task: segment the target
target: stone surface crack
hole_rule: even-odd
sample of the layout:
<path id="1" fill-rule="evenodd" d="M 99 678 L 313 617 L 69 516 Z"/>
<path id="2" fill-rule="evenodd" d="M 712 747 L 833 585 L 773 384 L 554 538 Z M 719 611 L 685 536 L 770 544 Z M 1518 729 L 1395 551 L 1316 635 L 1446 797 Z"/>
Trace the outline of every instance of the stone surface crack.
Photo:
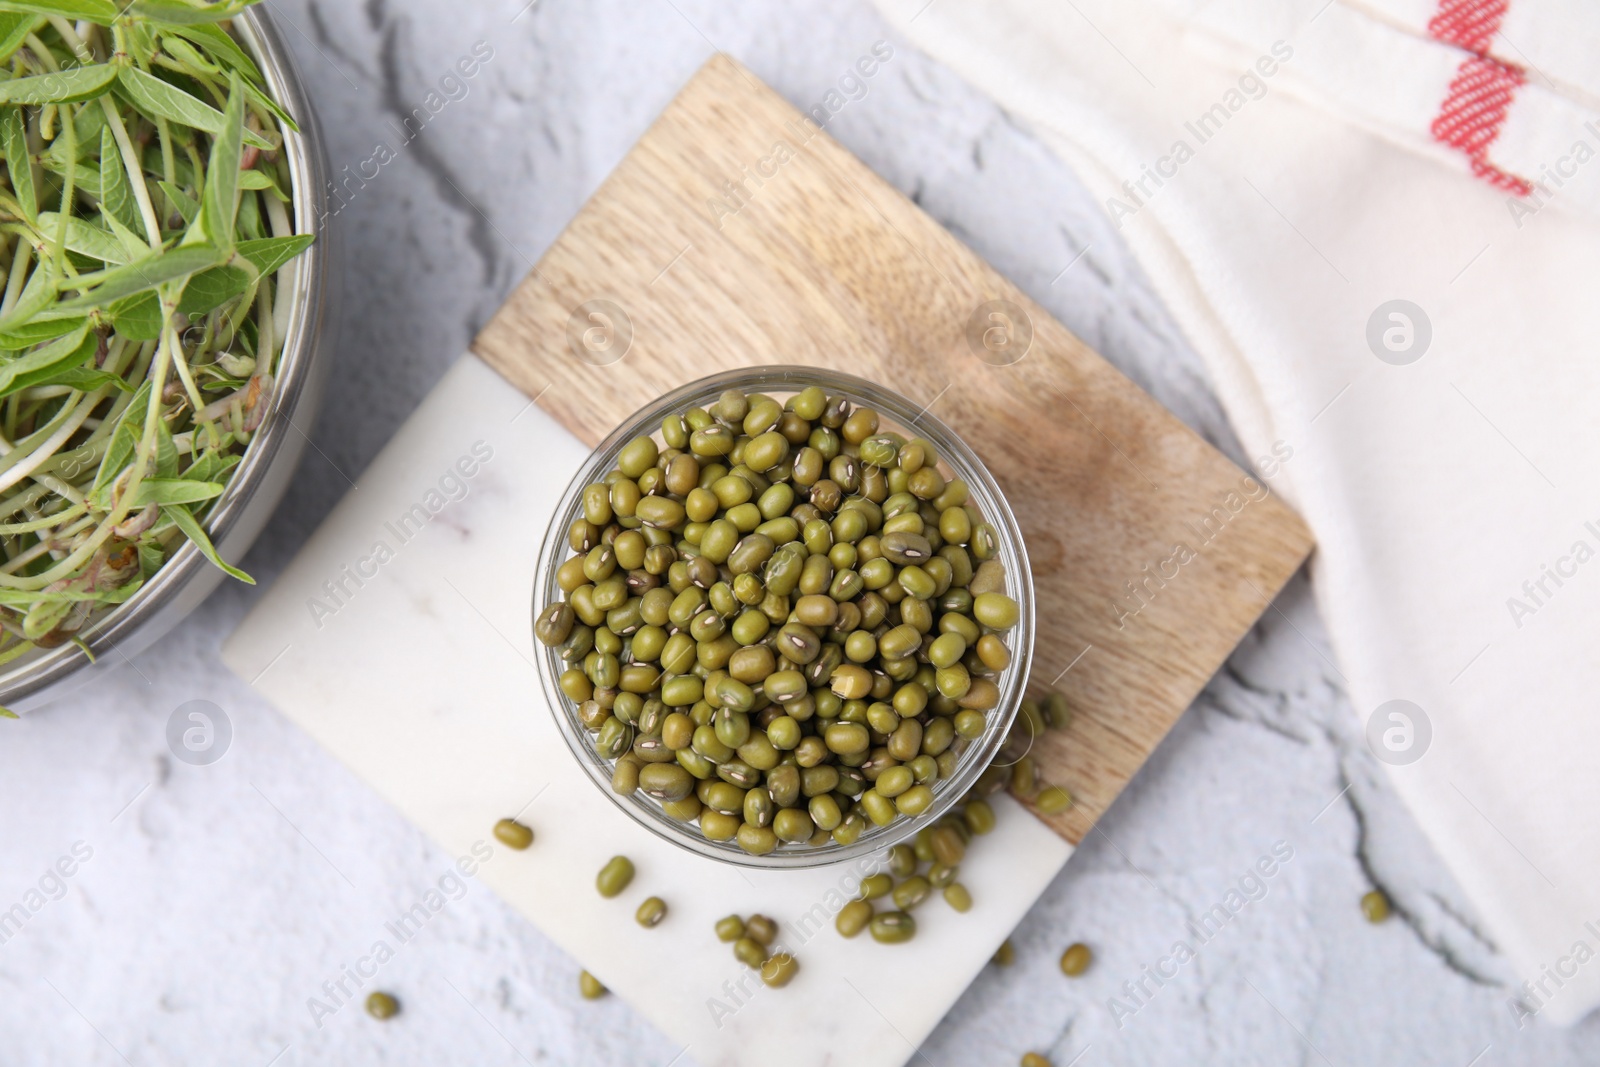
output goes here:
<path id="1" fill-rule="evenodd" d="M 371 80 L 371 74 L 359 58 L 348 51 L 343 45 L 341 36 L 333 32 L 326 22 L 319 0 L 307 0 L 306 9 L 312 34 L 318 46 L 335 55 L 353 68 L 366 80 Z"/>
<path id="2" fill-rule="evenodd" d="M 403 87 L 400 35 L 408 30 L 409 20 L 395 19 L 383 23 L 379 59 L 381 104 L 398 122 L 398 131 L 411 139 L 402 143 L 414 160 L 432 180 L 436 192 L 442 201 L 462 214 L 466 220 L 468 243 L 482 264 L 483 283 L 490 284 L 494 280 L 497 266 L 496 239 L 488 220 L 462 192 L 444 157 L 429 144 L 420 130 L 413 134 L 406 134 L 406 120 L 412 116 L 412 110 L 407 107 Z M 375 6 L 381 21 L 383 7 L 382 0 L 368 5 L 369 21 Z"/>
<path id="3" fill-rule="evenodd" d="M 1501 984 L 1500 979 L 1465 957 L 1460 950 L 1437 932 L 1431 929 L 1406 902 L 1405 895 L 1394 890 L 1379 869 L 1372 856 L 1369 816 L 1363 805 L 1359 783 L 1353 783 L 1344 798 L 1354 820 L 1356 832 L 1355 859 L 1368 881 L 1388 898 L 1391 910 L 1447 968 L 1477 985 L 1496 987 Z M 1441 907 L 1441 911 L 1451 918 L 1490 952 L 1497 952 L 1495 946 L 1480 934 L 1474 924 L 1462 922 L 1454 909 Z"/>

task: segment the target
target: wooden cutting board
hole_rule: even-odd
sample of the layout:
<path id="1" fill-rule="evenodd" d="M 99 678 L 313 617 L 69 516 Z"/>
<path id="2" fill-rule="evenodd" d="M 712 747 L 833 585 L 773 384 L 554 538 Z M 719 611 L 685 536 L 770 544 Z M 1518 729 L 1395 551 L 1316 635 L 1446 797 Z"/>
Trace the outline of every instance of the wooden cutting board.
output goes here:
<path id="1" fill-rule="evenodd" d="M 925 403 L 979 453 L 1001 484 L 1021 523 L 1034 572 L 1039 619 L 1033 678 L 1066 694 L 1075 712 L 1070 729 L 1046 735 L 1033 748 L 1047 778 L 1077 798 L 1070 811 L 1043 819 L 1076 846 L 1308 555 L 1313 543 L 1304 522 L 1255 480 L 1206 443 L 935 222 L 734 60 L 717 55 L 703 67 L 600 188 L 474 343 L 474 352 L 591 447 L 635 410 L 672 388 L 714 371 L 773 362 L 826 366 L 892 385 L 911 400 Z"/>

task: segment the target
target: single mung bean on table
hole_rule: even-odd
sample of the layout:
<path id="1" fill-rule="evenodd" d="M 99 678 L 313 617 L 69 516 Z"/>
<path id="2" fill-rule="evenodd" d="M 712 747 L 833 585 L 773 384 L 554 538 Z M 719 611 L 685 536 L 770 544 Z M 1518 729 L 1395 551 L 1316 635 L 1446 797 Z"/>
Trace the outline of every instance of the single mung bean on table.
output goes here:
<path id="1" fill-rule="evenodd" d="M 958 912 L 964 913 L 970 910 L 973 904 L 971 895 L 964 885 L 958 882 L 953 882 L 943 888 L 943 896 L 947 903 Z"/>
<path id="2" fill-rule="evenodd" d="M 1064 974 L 1070 977 L 1076 977 L 1082 975 L 1088 968 L 1092 962 L 1093 956 L 1092 950 L 1086 945 L 1080 942 L 1070 945 L 1064 952 L 1060 960 L 1060 968 Z"/>
<path id="3" fill-rule="evenodd" d="M 759 968 L 767 957 L 766 947 L 756 940 L 746 936 L 739 939 L 733 944 L 733 954 L 739 961 L 752 968 Z"/>
<path id="4" fill-rule="evenodd" d="M 853 938 L 865 929 L 872 918 L 874 910 L 870 902 L 862 900 L 856 900 L 845 904 L 836 917 L 835 925 L 838 932 L 846 938 Z"/>
<path id="5" fill-rule="evenodd" d="M 566 662 L 559 684 L 602 758 L 613 761 L 613 790 L 649 796 L 673 818 L 697 822 L 702 835 L 755 853 L 857 841 L 866 830 L 921 816 L 934 806 L 938 785 L 955 773 L 964 746 L 986 735 L 1012 655 L 1005 637 L 1021 620 L 1019 604 L 1009 596 L 995 529 L 973 504 L 965 482 L 949 476 L 933 443 L 888 428 L 873 409 L 810 386 L 785 399 L 728 389 L 711 404 L 668 414 L 656 436 L 637 436 L 617 451 L 614 469 L 582 491 L 582 508 L 566 530 L 571 555 L 556 575 L 564 599 L 546 605 L 535 622 L 536 637 Z M 700 788 L 708 782 L 727 786 L 712 796 Z"/>
<path id="6" fill-rule="evenodd" d="M 1073 806 L 1073 799 L 1067 791 L 1057 786 L 1048 786 L 1038 792 L 1034 800 L 1034 805 L 1042 814 L 1060 814 Z"/>
<path id="7" fill-rule="evenodd" d="M 916 921 L 911 915 L 897 910 L 876 915 L 870 920 L 869 931 L 874 940 L 887 944 L 902 943 L 912 939 L 916 932 Z"/>
<path id="8" fill-rule="evenodd" d="M 772 988 L 780 988 L 789 984 L 799 970 L 799 964 L 790 953 L 780 952 L 772 955 L 760 965 L 760 976 L 763 983 Z"/>
<path id="9" fill-rule="evenodd" d="M 653 896 L 641 903 L 636 912 L 636 920 L 641 927 L 651 928 L 657 925 L 665 919 L 669 908 L 661 898 Z"/>
<path id="10" fill-rule="evenodd" d="M 494 826 L 493 831 L 495 837 L 509 848 L 520 851 L 529 848 L 535 837 L 532 829 L 512 819 L 500 819 Z"/>
<path id="11" fill-rule="evenodd" d="M 594 976 L 585 970 L 580 972 L 578 982 L 580 994 L 584 999 L 597 999 L 605 995 L 609 990 Z"/>
<path id="12" fill-rule="evenodd" d="M 596 887 L 602 897 L 614 898 L 624 891 L 631 882 L 635 873 L 634 865 L 627 857 L 618 855 L 609 860 L 598 873 L 596 879 Z"/>
<path id="13" fill-rule="evenodd" d="M 744 921 L 744 936 L 748 937 L 765 947 L 771 945 L 777 936 L 778 930 L 777 923 L 772 919 L 762 914 L 754 914 Z"/>
<path id="14" fill-rule="evenodd" d="M 400 1004 L 397 998 L 386 992 L 376 991 L 368 995 L 365 1001 L 365 1009 L 369 1015 L 380 1020 L 387 1020 L 400 1012 Z"/>

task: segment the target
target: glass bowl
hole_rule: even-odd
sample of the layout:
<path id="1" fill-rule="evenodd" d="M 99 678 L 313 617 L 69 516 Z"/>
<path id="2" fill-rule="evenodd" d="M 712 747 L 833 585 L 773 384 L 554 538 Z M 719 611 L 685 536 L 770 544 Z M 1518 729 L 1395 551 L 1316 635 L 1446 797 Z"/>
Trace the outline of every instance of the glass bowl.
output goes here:
<path id="1" fill-rule="evenodd" d="M 562 737 L 596 788 L 640 825 L 677 846 L 723 862 L 761 869 L 789 869 L 821 866 L 872 854 L 910 837 L 939 818 L 966 793 L 999 750 L 1026 691 L 1035 635 L 1034 599 L 1028 558 L 1015 517 L 983 462 L 954 432 L 920 406 L 888 389 L 853 376 L 813 367 L 767 366 L 728 371 L 680 387 L 633 414 L 595 449 L 565 490 L 546 533 L 538 561 L 530 622 L 549 605 L 564 599 L 555 571 L 572 554 L 567 541 L 568 526 L 581 514 L 583 489 L 611 472 L 623 446 L 639 435 L 659 436 L 662 417 L 692 407 L 709 407 L 730 387 L 783 399 L 811 385 L 878 411 L 881 429 L 926 438 L 939 452 L 941 474 L 967 482 L 970 502 L 996 531 L 1000 548 L 995 556 L 1005 567 L 1008 594 L 1019 604 L 1020 622 L 1005 635 L 1013 662 L 996 680 L 1001 694 L 982 735 L 963 744 L 954 774 L 933 784 L 934 801 L 924 813 L 879 826 L 872 823 L 851 844 L 786 844 L 765 855 L 751 855 L 732 841 L 713 841 L 703 837 L 696 822 L 682 822 L 663 811 L 659 802 L 638 791 L 626 797 L 611 791 L 612 762 L 597 753 L 592 735 L 578 719 L 576 705 L 559 689 L 558 678 L 566 666 L 558 650 L 533 641 L 543 693 Z"/>

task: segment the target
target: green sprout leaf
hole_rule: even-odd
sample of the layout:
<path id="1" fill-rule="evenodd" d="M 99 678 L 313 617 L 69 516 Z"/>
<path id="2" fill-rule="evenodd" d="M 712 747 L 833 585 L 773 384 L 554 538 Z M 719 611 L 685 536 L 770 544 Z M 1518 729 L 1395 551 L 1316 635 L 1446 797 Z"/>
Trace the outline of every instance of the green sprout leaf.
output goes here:
<path id="1" fill-rule="evenodd" d="M 237 71 L 253 83 L 260 83 L 262 79 L 260 70 L 245 50 L 238 45 L 228 34 L 214 24 L 187 24 L 175 23 L 168 28 L 169 39 L 175 37 L 209 50 L 213 61 L 221 65 Z"/>
<path id="2" fill-rule="evenodd" d="M 102 25 L 110 25 L 121 13 L 118 6 L 110 0 L 3 0 L 0 4 L 0 11 L 45 16 L 53 15 L 75 20 L 86 20 Z"/>
<path id="3" fill-rule="evenodd" d="M 226 115 L 174 85 L 134 67 L 123 67 L 117 80 L 120 93 L 148 114 L 217 136 L 222 135 L 227 128 L 228 119 Z M 250 131 L 238 135 L 255 147 L 269 149 L 273 147 L 271 142 Z M 242 94 L 234 91 L 230 96 L 230 101 L 236 97 L 243 103 Z"/>
<path id="4" fill-rule="evenodd" d="M 101 129 L 100 170 L 100 199 L 102 211 L 116 219 L 129 229 L 135 229 L 142 225 L 139 210 L 114 136 L 109 126 Z M 110 262 L 126 262 L 127 257 L 116 258 L 96 256 Z"/>
<path id="5" fill-rule="evenodd" d="M 225 488 L 221 484 L 181 478 L 174 479 L 152 478 L 141 482 L 135 501 L 136 508 L 151 504 L 166 505 L 184 505 L 202 502 L 220 495 Z"/>
<path id="6" fill-rule="evenodd" d="M 201 209 L 199 202 L 190 197 L 181 189 L 169 182 L 163 180 L 158 182 L 158 186 L 178 210 L 187 225 L 192 225 L 198 217 Z"/>
<path id="7" fill-rule="evenodd" d="M 128 251 L 118 236 L 83 219 L 74 216 L 66 219 L 65 245 L 68 249 L 108 264 L 125 264 L 134 258 Z M 60 217 L 57 212 L 43 212 L 38 215 L 38 224 L 41 231 L 47 233 L 55 233 Z"/>
<path id="8" fill-rule="evenodd" d="M 148 291 L 111 303 L 109 310 L 114 326 L 119 334 L 131 340 L 142 341 L 153 341 L 159 338 L 163 323 L 160 301 L 155 292 Z"/>
<path id="9" fill-rule="evenodd" d="M 44 105 L 83 101 L 99 96 L 118 76 L 118 67 L 111 64 L 95 64 L 0 82 L 0 104 Z"/>
<path id="10" fill-rule="evenodd" d="M 203 228 L 214 244 L 231 249 L 238 207 L 239 187 L 239 172 L 243 149 L 243 125 L 244 99 L 238 74 L 230 75 L 230 93 L 224 127 L 216 136 L 212 152 L 212 162 L 207 174 L 202 200 Z"/>
<path id="11" fill-rule="evenodd" d="M 152 254 L 142 259 L 92 275 L 84 275 L 63 281 L 62 288 L 88 288 L 84 295 L 58 303 L 57 310 L 85 310 L 102 307 L 128 296 L 156 289 L 166 283 L 180 280 L 224 262 L 229 256 L 228 252 L 205 245 L 196 245 Z"/>
<path id="12" fill-rule="evenodd" d="M 242 294 L 255 282 L 259 275 L 255 270 L 229 264 L 213 268 L 193 276 L 186 286 L 178 308 L 179 312 L 192 318 L 206 314 Z"/>
<path id="13" fill-rule="evenodd" d="M 237 248 L 238 253 L 251 261 L 262 276 L 270 276 L 311 246 L 313 239 L 310 235 L 295 235 L 240 242 Z"/>
<path id="14" fill-rule="evenodd" d="M 26 219 L 33 220 L 38 212 L 36 187 L 23 122 L 22 109 L 8 107 L 0 118 L 0 140 L 3 144 L 11 185 Z"/>
<path id="15" fill-rule="evenodd" d="M 19 328 L 15 332 L 0 334 L 0 348 L 13 352 L 19 352 L 70 333 L 85 325 L 86 319 L 81 316 L 74 318 L 64 318 L 32 322 Z"/>
<path id="16" fill-rule="evenodd" d="M 113 481 L 130 463 L 138 442 L 149 400 L 150 384 L 148 380 L 139 387 L 123 410 L 111 436 L 111 440 L 91 487 L 91 492 L 98 492 L 110 485 Z"/>
<path id="17" fill-rule="evenodd" d="M 129 9 L 135 15 L 178 25 L 214 23 L 234 18 L 257 0 L 224 0 L 214 3 L 198 0 L 193 3 L 187 3 L 182 0 L 134 0 Z"/>
<path id="18" fill-rule="evenodd" d="M 37 30 L 43 23 L 43 19 L 36 15 L 9 11 L 0 11 L 0 62 L 10 59 L 11 55 L 23 44 L 27 36 Z"/>
<path id="19" fill-rule="evenodd" d="M 220 556 L 202 527 L 185 505 L 174 505 L 164 509 L 164 513 L 172 517 L 181 531 L 201 552 L 214 565 L 236 579 L 251 585 L 255 584 L 254 579 L 245 572 L 226 563 Z"/>
<path id="20" fill-rule="evenodd" d="M 86 324 L 32 352 L 0 363 L 0 398 L 27 387 L 47 381 L 54 375 L 73 367 L 80 366 L 93 357 L 99 342 L 98 336 L 89 333 Z"/>

